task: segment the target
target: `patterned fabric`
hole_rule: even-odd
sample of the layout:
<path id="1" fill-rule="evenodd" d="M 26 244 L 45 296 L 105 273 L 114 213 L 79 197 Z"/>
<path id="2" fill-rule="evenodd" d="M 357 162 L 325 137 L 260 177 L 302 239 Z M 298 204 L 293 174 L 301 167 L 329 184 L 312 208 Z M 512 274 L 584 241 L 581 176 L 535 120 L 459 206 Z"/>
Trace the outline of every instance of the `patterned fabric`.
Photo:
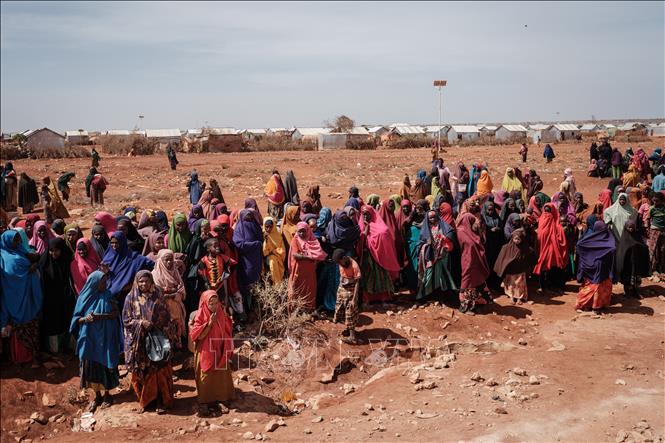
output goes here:
<path id="1" fill-rule="evenodd" d="M 648 236 L 647 243 L 649 250 L 652 271 L 660 273 L 665 272 L 665 231 L 661 231 L 656 229 L 651 229 Z"/>
<path id="2" fill-rule="evenodd" d="M 363 295 L 363 303 L 369 303 L 379 301 L 389 301 L 392 297 L 394 293 L 394 286 L 389 273 L 376 262 L 368 250 L 365 250 L 360 263 L 361 272 L 360 289 Z"/>
<path id="3" fill-rule="evenodd" d="M 505 274 L 503 281 L 503 287 L 506 295 L 512 298 L 514 298 L 525 302 L 528 298 L 527 277 L 526 273 L 520 273 L 518 274 Z"/>
<path id="4" fill-rule="evenodd" d="M 462 289 L 459 294 L 460 304 L 460 311 L 463 312 L 473 311 L 476 305 L 485 305 L 492 298 L 486 285 L 482 285 L 474 288 L 470 288 Z"/>
<path id="5" fill-rule="evenodd" d="M 337 292 L 337 299 L 333 321 L 336 322 L 343 320 L 345 325 L 346 329 L 352 330 L 356 327 L 358 316 L 358 301 L 353 289 L 346 289 L 344 286 L 340 285 Z"/>
<path id="6" fill-rule="evenodd" d="M 611 303 L 612 287 L 612 282 L 609 278 L 597 284 L 592 283 L 587 280 L 581 285 L 577 296 L 576 309 L 588 310 L 589 309 L 599 309 L 609 307 Z"/>

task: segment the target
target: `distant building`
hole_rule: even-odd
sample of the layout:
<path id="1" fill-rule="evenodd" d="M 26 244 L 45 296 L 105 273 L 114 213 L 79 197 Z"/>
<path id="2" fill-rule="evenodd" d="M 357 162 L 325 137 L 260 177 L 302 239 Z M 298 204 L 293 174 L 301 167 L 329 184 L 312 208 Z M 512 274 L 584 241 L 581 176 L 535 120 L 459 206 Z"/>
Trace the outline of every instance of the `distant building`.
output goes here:
<path id="1" fill-rule="evenodd" d="M 578 139 L 580 134 L 579 128 L 574 124 L 554 124 L 544 131 L 543 130 L 543 134 L 542 141 L 547 143 L 563 141 L 574 140 Z"/>
<path id="2" fill-rule="evenodd" d="M 480 137 L 484 139 L 491 139 L 495 137 L 498 126 L 494 125 L 485 125 L 480 127 Z"/>
<path id="3" fill-rule="evenodd" d="M 181 145 L 181 133 L 179 129 L 146 129 L 145 132 L 146 137 L 150 140 L 158 141 L 160 148 L 165 148 L 169 144 L 177 146 Z"/>
<path id="4" fill-rule="evenodd" d="M 432 126 L 427 126 L 423 128 L 425 134 L 430 138 L 434 140 L 438 139 L 439 135 L 443 140 L 447 140 L 447 133 L 450 127 L 446 125 L 434 125 Z"/>
<path id="5" fill-rule="evenodd" d="M 290 137 L 292 132 L 292 130 L 287 128 L 269 128 L 267 131 L 267 135 L 271 136 L 275 136 Z"/>
<path id="6" fill-rule="evenodd" d="M 296 141 L 309 142 L 318 143 L 318 136 L 321 134 L 327 134 L 331 132 L 330 128 L 317 127 L 319 128 L 296 128 L 292 135 L 292 139 Z"/>
<path id="7" fill-rule="evenodd" d="M 363 127 L 353 127 L 350 131 L 341 133 L 332 133 L 332 132 L 320 134 L 318 135 L 317 146 L 318 150 L 345 149 L 349 143 L 359 143 L 371 141 L 372 137 L 369 131 Z"/>
<path id="8" fill-rule="evenodd" d="M 512 143 L 522 143 L 526 141 L 528 132 L 527 128 L 522 125 L 499 125 L 495 132 L 495 139 L 496 141 Z"/>
<path id="9" fill-rule="evenodd" d="M 447 132 L 448 142 L 451 145 L 459 144 L 461 142 L 472 142 L 480 140 L 480 130 L 477 126 L 467 125 L 451 125 Z"/>
<path id="10" fill-rule="evenodd" d="M 390 133 L 390 129 L 387 128 L 383 126 L 373 126 L 375 127 L 370 127 L 368 130 L 369 134 L 376 140 L 381 141 L 385 141 L 385 137 Z"/>
<path id="11" fill-rule="evenodd" d="M 87 131 L 70 130 L 72 131 L 65 131 L 65 137 L 67 142 L 71 145 L 85 145 L 89 143 L 90 137 Z"/>
<path id="12" fill-rule="evenodd" d="M 253 128 L 255 129 L 244 129 L 239 131 L 239 133 L 245 141 L 253 141 L 258 140 L 267 135 L 267 129 Z"/>
<path id="13" fill-rule="evenodd" d="M 405 136 L 413 136 L 424 135 L 425 133 L 421 127 L 417 126 L 399 125 L 401 126 L 393 126 L 390 132 L 390 138 L 392 139 L 399 138 Z"/>
<path id="14" fill-rule="evenodd" d="M 665 122 L 660 122 L 662 123 L 648 125 L 647 130 L 647 134 L 652 137 L 665 137 Z"/>
<path id="15" fill-rule="evenodd" d="M 582 133 L 593 133 L 597 132 L 600 128 L 597 124 L 589 123 L 587 124 L 583 124 L 579 126 L 579 131 Z"/>
<path id="16" fill-rule="evenodd" d="M 208 148 L 208 152 L 239 152 L 242 150 L 243 142 L 242 136 L 233 128 L 213 128 L 209 130 L 207 144 Z"/>
<path id="17" fill-rule="evenodd" d="M 25 146 L 28 150 L 35 151 L 50 149 L 64 149 L 65 145 L 65 136 L 48 128 L 41 128 L 43 129 L 29 130 L 22 133 L 26 138 Z"/>
<path id="18" fill-rule="evenodd" d="M 109 136 L 120 137 L 128 137 L 132 135 L 129 130 L 106 130 L 103 135 Z"/>

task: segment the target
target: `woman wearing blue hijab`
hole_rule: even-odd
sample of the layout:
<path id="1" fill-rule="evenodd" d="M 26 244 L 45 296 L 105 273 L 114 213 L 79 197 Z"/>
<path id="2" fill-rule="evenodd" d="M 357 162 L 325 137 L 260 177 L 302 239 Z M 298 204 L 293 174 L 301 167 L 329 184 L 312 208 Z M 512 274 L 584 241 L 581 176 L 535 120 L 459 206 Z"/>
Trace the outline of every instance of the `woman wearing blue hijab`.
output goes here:
<path id="1" fill-rule="evenodd" d="M 122 301 L 131 288 L 132 283 L 137 272 L 141 270 L 152 270 L 154 266 L 154 262 L 146 257 L 141 255 L 135 251 L 129 250 L 127 239 L 122 231 L 115 231 L 112 236 L 107 250 L 102 260 L 102 265 L 107 265 L 109 269 L 108 278 L 108 286 L 111 293 Z"/>
<path id="2" fill-rule="evenodd" d="M 4 232 L 0 238 L 0 326 L 3 337 L 11 337 L 10 345 L 11 359 L 14 363 L 24 363 L 32 361 L 34 354 L 39 350 L 39 336 L 38 315 L 42 308 L 43 298 L 41 284 L 37 270 L 38 263 L 32 263 L 26 250 L 22 243 L 21 235 L 16 230 L 9 230 Z"/>
<path id="3" fill-rule="evenodd" d="M 332 256 L 334 249 L 328 241 L 327 234 L 327 229 L 333 217 L 331 209 L 324 206 L 319 212 L 316 229 L 314 233 L 326 255 L 326 260 L 320 262 L 317 268 L 317 306 L 326 313 L 334 313 L 336 304 L 338 290 L 340 279 L 339 266 L 333 261 Z"/>
<path id="4" fill-rule="evenodd" d="M 88 278 L 78 297 L 69 331 L 77 340 L 76 351 L 80 361 L 80 389 L 91 388 L 95 393 L 95 398 L 88 407 L 88 411 L 93 412 L 98 406 L 104 408 L 110 406 L 113 402 L 109 391 L 119 385 L 119 375 L 118 368 L 119 356 L 122 351 L 119 316 L 119 310 L 116 299 L 107 287 L 107 276 L 99 271 L 93 271 Z"/>
<path id="5" fill-rule="evenodd" d="M 198 174 L 195 170 L 190 173 L 190 179 L 187 184 L 188 192 L 189 190 L 190 201 L 193 206 L 198 203 L 200 199 L 203 189 L 198 179 Z"/>

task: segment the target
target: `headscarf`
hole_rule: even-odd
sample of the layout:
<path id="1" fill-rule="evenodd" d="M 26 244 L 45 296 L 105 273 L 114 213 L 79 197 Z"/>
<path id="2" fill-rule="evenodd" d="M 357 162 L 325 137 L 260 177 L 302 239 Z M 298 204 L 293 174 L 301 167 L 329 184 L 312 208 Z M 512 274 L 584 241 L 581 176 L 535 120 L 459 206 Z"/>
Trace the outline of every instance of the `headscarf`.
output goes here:
<path id="1" fill-rule="evenodd" d="M 210 228 L 210 238 L 214 237 L 212 227 L 212 223 L 205 219 L 201 219 L 195 224 L 194 235 L 186 251 L 189 265 L 197 264 L 207 253 L 205 249 L 205 241 L 202 237 L 203 227 L 209 224 Z M 216 219 L 213 223 L 218 223 Z"/>
<path id="2" fill-rule="evenodd" d="M 427 194 L 423 180 L 421 178 L 417 178 L 415 183 L 413 187 L 411 188 L 409 196 L 410 196 L 410 200 L 416 201 L 419 200 L 424 199 Z"/>
<path id="3" fill-rule="evenodd" d="M 528 207 L 532 209 L 533 213 L 533 216 L 537 219 L 539 219 L 542 213 L 542 207 L 544 203 L 538 194 L 536 194 L 530 198 Z M 537 202 L 540 202 L 540 208 L 537 203 Z"/>
<path id="4" fill-rule="evenodd" d="M 141 253 L 144 248 L 145 241 L 141 235 L 138 232 L 135 226 L 127 216 L 121 216 L 117 218 L 118 227 L 121 224 L 126 227 L 127 231 L 126 238 L 127 238 L 128 246 L 131 250 Z"/>
<path id="5" fill-rule="evenodd" d="M 91 229 L 91 234 L 90 243 L 94 249 L 97 254 L 100 258 L 104 256 L 109 245 L 110 239 L 102 225 L 93 225 Z M 102 234 L 102 241 L 100 242 L 95 239 L 94 234 L 97 233 Z"/>
<path id="6" fill-rule="evenodd" d="M 176 264 L 173 251 L 167 249 L 163 249 L 158 252 L 154 268 L 152 272 L 153 279 L 155 284 L 165 291 L 166 288 L 175 288 L 175 292 L 179 294 L 181 298 L 177 300 L 182 305 L 183 310 L 181 319 L 185 317 L 184 307 L 181 303 L 185 296 L 184 282 Z M 168 257 L 174 260 L 172 269 L 168 269 L 165 262 Z"/>
<path id="7" fill-rule="evenodd" d="M 444 201 L 439 204 L 439 215 L 442 221 L 449 225 L 453 229 L 455 229 L 455 222 L 453 216 L 453 210 L 451 205 Z"/>
<path id="8" fill-rule="evenodd" d="M 284 204 L 285 200 L 285 193 L 283 184 L 280 176 L 277 172 L 273 172 L 265 187 L 264 192 L 270 203 L 276 206 L 280 206 Z"/>
<path id="9" fill-rule="evenodd" d="M 296 231 L 303 229 L 306 231 L 304 239 L 296 234 L 293 238 L 289 252 L 289 269 L 291 270 L 295 269 L 296 263 L 296 258 L 292 255 L 297 253 L 305 256 L 315 261 L 322 261 L 326 259 L 327 255 L 323 250 L 318 240 L 314 236 L 310 227 L 305 222 L 299 222 L 296 227 Z"/>
<path id="10" fill-rule="evenodd" d="M 597 221 L 591 234 L 580 239 L 576 245 L 576 254 L 578 262 L 577 275 L 577 282 L 582 283 L 587 280 L 594 284 L 598 284 L 612 277 L 615 259 L 615 254 L 616 250 L 614 237 L 602 221 Z"/>
<path id="11" fill-rule="evenodd" d="M 58 235 L 63 235 L 65 234 L 67 225 L 66 224 L 63 219 L 55 219 L 51 225 L 51 227 L 52 231 L 56 233 Z"/>
<path id="12" fill-rule="evenodd" d="M 565 216 L 571 225 L 576 225 L 577 219 L 575 209 L 572 201 L 568 198 L 566 194 L 561 192 L 558 192 L 553 195 L 552 199 L 552 203 L 556 206 L 561 216 Z M 560 199 L 562 195 L 566 198 L 566 204 L 562 203 Z"/>
<path id="13" fill-rule="evenodd" d="M 291 203 L 295 205 L 299 205 L 300 201 L 296 179 L 292 170 L 288 170 L 284 181 L 285 203 Z"/>
<path id="14" fill-rule="evenodd" d="M 631 164 L 628 169 L 628 170 L 623 176 L 623 181 L 622 183 L 625 188 L 630 187 L 637 186 L 640 182 L 641 178 L 639 173 L 634 164 Z"/>
<path id="15" fill-rule="evenodd" d="M 616 276 L 624 281 L 633 276 L 633 272 L 637 277 L 650 277 L 651 275 L 649 250 L 648 247 L 644 242 L 638 229 L 633 229 L 633 232 L 629 232 L 628 227 L 636 228 L 634 221 L 628 221 L 624 226 L 623 232 L 617 246 L 616 257 Z"/>
<path id="16" fill-rule="evenodd" d="M 553 203 L 546 203 L 543 207 L 543 212 L 539 220 L 538 227 L 537 236 L 539 247 L 539 255 L 537 263 L 534 269 L 534 274 L 540 275 L 542 271 L 546 271 L 556 267 L 564 270 L 568 260 L 567 251 L 567 243 L 564 230 L 560 223 L 559 211 Z M 550 212 L 544 210 L 545 207 L 550 207 Z"/>
<path id="17" fill-rule="evenodd" d="M 361 216 L 359 222 L 361 237 L 359 244 L 364 243 L 371 254 L 373 259 L 382 268 L 388 272 L 396 274 L 401 268 L 398 261 L 395 243 L 395 234 L 394 229 L 390 229 L 371 205 L 364 205 L 361 210 Z M 362 214 L 366 213 L 370 215 L 369 226 L 369 232 L 365 238 L 365 229 L 366 223 Z"/>
<path id="18" fill-rule="evenodd" d="M 517 191 L 522 192 L 523 186 L 521 182 L 515 174 L 515 170 L 510 167 L 506 169 L 506 172 L 502 181 L 502 189 L 507 192 Z M 514 173 L 512 178 L 509 176 L 509 172 Z"/>
<path id="19" fill-rule="evenodd" d="M 26 252 L 33 253 L 35 252 L 33 247 L 29 245 L 29 240 L 26 233 L 25 229 L 20 227 L 17 227 L 13 229 L 18 232 L 21 238 L 21 245 L 24 249 Z"/>
<path id="20" fill-rule="evenodd" d="M 393 211 L 395 215 L 399 212 L 401 203 L 402 201 L 402 197 L 398 194 L 394 194 L 389 197 L 389 200 L 393 201 L 394 205 L 394 211 Z"/>
<path id="21" fill-rule="evenodd" d="M 86 175 L 85 184 L 86 196 L 90 197 L 90 189 L 92 182 L 94 178 L 98 173 L 97 169 L 95 167 L 91 167 L 87 176 Z"/>
<path id="22" fill-rule="evenodd" d="M 520 224 L 517 224 L 516 221 L 521 221 L 521 215 L 517 213 L 511 213 L 506 220 L 503 229 L 505 239 L 508 240 L 512 237 L 512 233 L 519 228 Z"/>
<path id="23" fill-rule="evenodd" d="M 233 242 L 238 249 L 240 261 L 238 268 L 239 277 L 244 284 L 248 285 L 259 280 L 262 266 L 262 248 L 263 242 L 262 223 L 257 223 L 255 217 L 255 211 L 251 209 L 243 209 L 240 213 L 233 235 Z M 251 221 L 245 218 L 251 215 Z"/>
<path id="24" fill-rule="evenodd" d="M 479 223 L 475 216 L 471 213 L 467 213 L 462 215 L 457 224 L 457 236 L 461 249 L 462 278 L 461 283 L 461 289 L 466 289 L 475 288 L 484 284 L 490 273 L 489 267 L 485 255 L 485 250 L 480 235 L 472 230 L 473 223 Z"/>
<path id="25" fill-rule="evenodd" d="M 95 222 L 103 226 L 105 231 L 110 238 L 113 234 L 117 229 L 117 222 L 114 216 L 107 212 L 98 212 L 95 216 Z"/>
<path id="26" fill-rule="evenodd" d="M 409 199 L 412 193 L 410 179 L 408 175 L 405 175 L 402 186 L 400 190 L 400 194 L 401 200 L 405 199 Z"/>
<path id="27" fill-rule="evenodd" d="M 320 198 L 320 189 L 319 185 L 315 185 L 308 188 L 307 196 L 312 202 L 312 208 L 314 213 L 318 214 L 322 207 L 322 204 Z"/>
<path id="28" fill-rule="evenodd" d="M 650 171 L 650 165 L 646 154 L 643 149 L 639 148 L 632 159 L 632 163 L 635 167 L 636 171 L 643 175 Z"/>
<path id="29" fill-rule="evenodd" d="M 496 206 L 494 206 L 494 213 L 492 214 L 488 213 L 489 205 L 494 205 L 494 202 L 488 201 L 482 205 L 481 215 L 484 221 L 485 226 L 490 229 L 495 227 L 502 228 L 502 223 L 501 218 L 496 210 Z"/>
<path id="30" fill-rule="evenodd" d="M 325 234 L 328 226 L 331 220 L 333 215 L 331 209 L 323 206 L 319 212 L 319 216 L 317 220 L 317 228 L 314 233 L 316 238 L 319 239 Z"/>
<path id="31" fill-rule="evenodd" d="M 160 210 L 155 212 L 156 222 L 157 226 L 156 227 L 157 231 L 160 232 L 166 233 L 169 229 L 168 219 L 166 213 Z"/>
<path id="32" fill-rule="evenodd" d="M 202 209 L 204 218 L 208 218 L 211 211 L 212 199 L 212 191 L 209 189 L 205 189 L 207 190 L 202 191 L 201 195 L 197 203 Z"/>
<path id="33" fill-rule="evenodd" d="M 190 173 L 189 191 L 190 199 L 190 203 L 193 205 L 198 203 L 201 196 L 202 191 L 202 187 L 198 179 L 198 174 L 195 170 Z"/>
<path id="34" fill-rule="evenodd" d="M 34 320 L 42 309 L 43 298 L 39 272 L 31 272 L 31 263 L 27 256 L 27 252 L 20 243 L 17 248 L 12 247 L 14 240 L 19 233 L 13 230 L 6 230 L 0 238 L 0 328 L 5 327 L 10 321 L 15 325 L 21 325 Z"/>
<path id="35" fill-rule="evenodd" d="M 282 222 L 281 230 L 285 240 L 285 244 L 290 244 L 296 232 L 296 226 L 299 221 L 298 215 L 299 207 L 295 205 L 289 205 L 285 210 Z"/>
<path id="36" fill-rule="evenodd" d="M 48 249 L 49 242 L 56 237 L 56 236 L 48 226 L 45 221 L 40 220 L 34 224 L 33 231 L 33 235 L 29 242 L 31 246 L 35 249 L 36 253 L 41 254 Z M 40 238 L 38 232 L 41 227 L 44 227 L 46 231 L 46 236 L 44 239 Z"/>
<path id="37" fill-rule="evenodd" d="M 263 222 L 263 234 L 264 242 L 268 243 L 272 246 L 272 250 L 276 255 L 280 256 L 282 261 L 286 258 L 286 249 L 284 245 L 284 241 L 283 237 L 279 231 L 278 231 L 276 222 L 274 218 L 270 216 L 265 216 Z M 272 222 L 273 226 L 272 231 L 268 234 L 266 233 L 265 226 L 268 221 Z"/>
<path id="38" fill-rule="evenodd" d="M 606 189 L 605 189 L 599 194 L 599 198 L 598 200 L 602 205 L 604 210 L 608 208 L 612 205 L 612 190 Z"/>
<path id="39" fill-rule="evenodd" d="M 109 369 L 116 369 L 119 362 L 119 356 L 122 351 L 121 332 L 120 324 L 118 318 L 108 319 L 98 319 L 91 323 L 79 323 L 79 320 L 91 314 L 110 314 L 115 310 L 114 296 L 107 286 L 101 293 L 98 288 L 105 275 L 100 271 L 94 271 L 89 275 L 79 293 L 73 315 L 69 331 L 77 340 L 77 354 L 80 361 L 93 361 L 100 364 Z"/>
<path id="40" fill-rule="evenodd" d="M 101 260 L 90 240 L 85 238 L 82 238 L 77 241 L 76 246 L 77 251 L 82 246 L 86 247 L 87 253 L 85 258 L 81 257 L 76 251 L 73 260 L 70 265 L 70 270 L 72 277 L 74 287 L 77 293 L 80 293 L 88 278 L 92 273 L 98 269 L 101 262 Z"/>
<path id="41" fill-rule="evenodd" d="M 160 250 L 165 248 L 164 240 L 165 236 L 164 232 L 159 232 L 153 231 L 148 237 L 145 243 L 143 248 L 142 255 L 147 257 L 154 261 L 157 257 L 157 254 Z M 158 245 L 161 246 L 160 249 L 156 249 Z M 198 221 L 205 220 L 206 219 L 202 219 Z"/>
<path id="42" fill-rule="evenodd" d="M 219 216 L 228 212 L 227 204 L 223 203 L 217 203 L 211 211 L 208 220 L 211 221 L 216 220 Z"/>
<path id="43" fill-rule="evenodd" d="M 223 203 L 226 201 L 225 200 L 220 187 L 218 183 L 215 179 L 211 179 L 210 182 L 210 189 L 212 193 L 213 199 L 213 200 L 216 199 L 219 203 Z"/>
<path id="44" fill-rule="evenodd" d="M 76 244 L 79 239 L 83 237 L 82 231 L 77 223 L 71 223 L 66 225 L 64 229 L 63 235 L 67 248 L 73 253 L 75 252 Z M 72 231 L 76 233 L 76 237 L 72 244 L 68 239 L 67 234 Z"/>
<path id="45" fill-rule="evenodd" d="M 604 222 L 611 228 L 616 240 L 621 238 L 620 237 L 623 232 L 626 222 L 631 219 L 635 219 L 637 216 L 637 211 L 630 205 L 627 194 L 621 193 L 614 204 L 604 211 Z M 627 202 L 623 205 L 620 204 L 620 199 L 623 196 Z"/>
<path id="46" fill-rule="evenodd" d="M 509 216 L 513 213 L 519 212 L 519 209 L 514 199 L 509 198 L 504 201 L 499 216 L 503 225 L 505 225 Z M 510 203 L 514 204 L 515 209 L 510 209 Z"/>
<path id="47" fill-rule="evenodd" d="M 367 202 L 366 204 L 377 210 L 380 203 L 380 196 L 376 194 L 371 194 L 367 196 Z"/>
<path id="48" fill-rule="evenodd" d="M 252 209 L 254 218 L 256 221 L 258 226 L 261 227 L 262 225 L 263 218 L 261 214 L 260 210 L 256 201 L 254 198 L 246 198 L 244 204 L 244 208 L 247 209 Z"/>
<path id="49" fill-rule="evenodd" d="M 192 235 L 189 229 L 185 229 L 183 233 L 177 231 L 176 224 L 179 223 L 186 223 L 185 215 L 181 213 L 176 213 L 173 218 L 173 222 L 169 230 L 168 237 L 168 249 L 172 250 L 175 253 L 184 253 L 192 237 Z"/>
<path id="50" fill-rule="evenodd" d="M 116 239 L 118 243 L 118 250 L 109 247 L 101 262 L 109 266 L 109 289 L 114 295 L 118 295 L 124 287 L 130 283 L 140 269 L 152 269 L 154 265 L 153 261 L 129 249 L 125 235 L 121 231 L 117 231 L 110 237 Z"/>
<path id="51" fill-rule="evenodd" d="M 500 278 L 506 275 L 511 275 L 523 273 L 530 273 L 536 262 L 536 258 L 534 250 L 530 246 L 527 240 L 525 230 L 520 228 L 513 231 L 509 240 L 502 248 L 495 262 L 494 271 Z M 521 239 L 519 246 L 513 241 L 517 238 Z"/>
<path id="52" fill-rule="evenodd" d="M 214 297 L 218 297 L 217 291 L 212 290 L 202 292 L 199 303 L 199 308 L 196 312 L 193 325 L 190 330 L 190 337 L 192 341 L 197 342 L 197 347 L 201 371 L 206 372 L 213 370 L 222 369 L 226 368 L 227 362 L 231 358 L 234 349 L 233 336 L 233 324 L 231 319 L 226 313 L 222 305 L 218 304 L 216 319 L 210 328 L 206 336 L 199 340 L 202 333 L 208 327 L 212 314 L 208 306 L 209 300 Z"/>
<path id="53" fill-rule="evenodd" d="M 404 198 L 399 206 L 399 209 L 395 216 L 398 226 L 401 230 L 413 210 L 413 206 L 410 200 Z M 406 207 L 410 208 L 408 214 L 404 214 L 403 209 Z"/>
<path id="54" fill-rule="evenodd" d="M 493 188 L 493 184 L 490 176 L 487 170 L 483 170 L 480 175 L 477 185 L 477 196 L 483 196 L 491 193 Z"/>
<path id="55" fill-rule="evenodd" d="M 358 225 L 348 214 L 348 211 L 342 210 L 338 210 L 333 217 L 327 228 L 327 237 L 328 241 L 333 247 L 348 250 L 353 249 L 360 236 L 360 229 Z"/>
<path id="56" fill-rule="evenodd" d="M 189 230 L 193 232 L 195 223 L 200 219 L 204 218 L 203 213 L 203 209 L 201 205 L 197 204 L 193 205 L 191 210 L 190 211 L 187 221 Z M 200 216 L 196 216 L 197 209 L 200 214 Z M 212 211 L 211 214 L 212 216 Z"/>

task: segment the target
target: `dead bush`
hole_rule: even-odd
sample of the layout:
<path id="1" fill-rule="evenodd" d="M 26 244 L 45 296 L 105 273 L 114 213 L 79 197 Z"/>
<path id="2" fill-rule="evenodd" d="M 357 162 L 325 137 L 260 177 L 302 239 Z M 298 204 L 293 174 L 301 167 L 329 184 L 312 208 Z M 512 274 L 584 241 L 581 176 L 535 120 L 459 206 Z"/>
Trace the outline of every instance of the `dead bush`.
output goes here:
<path id="1" fill-rule="evenodd" d="M 431 146 L 432 141 L 429 137 L 422 135 L 415 135 L 411 136 L 404 136 L 400 138 L 386 142 L 388 146 L 393 149 L 407 149 L 427 147 Z"/>
<path id="2" fill-rule="evenodd" d="M 371 150 L 376 149 L 376 145 L 374 141 L 372 140 L 367 140 L 363 141 L 347 141 L 346 145 L 346 149 L 353 150 Z"/>
<path id="3" fill-rule="evenodd" d="M 27 151 L 22 150 L 18 145 L 11 144 L 7 143 L 3 143 L 0 149 L 0 157 L 4 161 L 11 160 L 15 160 L 27 157 Z"/>
<path id="4" fill-rule="evenodd" d="M 315 151 L 317 146 L 315 142 L 294 140 L 289 137 L 279 136 L 266 136 L 257 140 L 251 141 L 247 147 L 248 151 L 260 152 L 267 151 Z"/>
<path id="5" fill-rule="evenodd" d="M 158 147 L 158 142 L 150 140 L 145 137 L 140 135 L 120 136 L 105 135 L 98 138 L 98 144 L 102 146 L 102 152 L 106 154 L 115 155 L 127 155 L 133 149 L 135 155 L 150 155 L 154 154 Z"/>
<path id="6" fill-rule="evenodd" d="M 257 335 L 259 337 L 263 336 L 277 338 L 283 338 L 300 328 L 306 323 L 308 319 L 304 309 L 305 305 L 305 301 L 299 298 L 289 300 L 286 280 L 274 286 L 269 280 L 264 279 L 264 281 L 254 286 L 252 290 L 253 297 L 256 302 L 256 310 L 259 327 Z"/>

